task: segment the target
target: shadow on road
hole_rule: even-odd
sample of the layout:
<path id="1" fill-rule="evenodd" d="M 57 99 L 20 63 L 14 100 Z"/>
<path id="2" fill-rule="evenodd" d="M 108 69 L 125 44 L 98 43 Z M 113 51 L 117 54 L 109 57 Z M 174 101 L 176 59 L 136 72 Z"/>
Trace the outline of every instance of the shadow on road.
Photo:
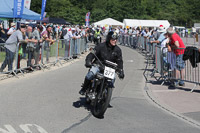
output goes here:
<path id="1" fill-rule="evenodd" d="M 88 104 L 87 103 L 85 98 L 84 97 L 80 97 L 81 98 L 77 101 L 72 103 L 74 104 L 72 105 L 76 108 L 78 108 L 83 107 L 89 111 L 91 110 L 91 106 Z"/>

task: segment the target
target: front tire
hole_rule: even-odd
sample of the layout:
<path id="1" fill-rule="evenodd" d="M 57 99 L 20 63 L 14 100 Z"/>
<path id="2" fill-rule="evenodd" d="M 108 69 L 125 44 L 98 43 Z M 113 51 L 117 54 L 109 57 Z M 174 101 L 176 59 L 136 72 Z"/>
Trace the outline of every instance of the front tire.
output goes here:
<path id="1" fill-rule="evenodd" d="M 101 93 L 103 93 L 102 96 L 101 100 L 100 98 L 99 100 L 97 95 L 94 103 L 94 108 L 93 106 L 92 112 L 93 116 L 97 117 L 98 118 L 103 118 L 104 114 L 106 111 L 110 102 L 112 94 L 112 88 L 107 88 Z"/>

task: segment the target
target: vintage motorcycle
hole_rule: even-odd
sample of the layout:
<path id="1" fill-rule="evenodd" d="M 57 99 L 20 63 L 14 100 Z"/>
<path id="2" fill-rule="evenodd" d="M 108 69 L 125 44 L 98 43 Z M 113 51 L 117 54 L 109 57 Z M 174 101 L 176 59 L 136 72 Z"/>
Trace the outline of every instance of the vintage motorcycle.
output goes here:
<path id="1" fill-rule="evenodd" d="M 117 64 L 110 61 L 106 60 L 103 65 L 96 55 L 94 54 L 97 59 L 100 63 L 100 65 L 98 65 L 100 68 L 100 72 L 97 73 L 95 77 L 91 82 L 85 94 L 86 99 L 86 103 L 91 105 L 92 107 L 91 112 L 93 115 L 94 116 L 98 118 L 102 118 L 108 107 L 111 99 L 112 94 L 112 90 L 114 87 L 113 82 L 112 82 L 115 78 L 115 74 L 119 74 L 116 72 L 117 68 Z"/>

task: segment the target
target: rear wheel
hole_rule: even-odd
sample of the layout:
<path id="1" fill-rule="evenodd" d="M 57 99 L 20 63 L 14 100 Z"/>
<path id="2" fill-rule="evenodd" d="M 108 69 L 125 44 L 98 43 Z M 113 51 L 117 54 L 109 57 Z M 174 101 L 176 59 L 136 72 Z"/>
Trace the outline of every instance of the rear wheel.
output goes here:
<path id="1" fill-rule="evenodd" d="M 102 93 L 102 97 L 100 98 L 98 98 L 98 95 L 95 100 L 94 105 L 92 112 L 93 115 L 98 118 L 102 118 L 104 115 L 105 111 L 106 111 L 111 99 L 112 93 L 112 88 L 106 88 Z"/>

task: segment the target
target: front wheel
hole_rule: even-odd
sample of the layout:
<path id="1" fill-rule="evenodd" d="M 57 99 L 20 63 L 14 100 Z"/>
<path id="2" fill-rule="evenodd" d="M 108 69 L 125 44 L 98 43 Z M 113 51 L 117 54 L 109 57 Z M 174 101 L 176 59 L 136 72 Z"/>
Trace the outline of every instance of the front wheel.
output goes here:
<path id="1" fill-rule="evenodd" d="M 102 93 L 102 97 L 100 98 L 98 98 L 98 95 L 95 100 L 93 110 L 92 108 L 92 113 L 95 117 L 99 118 L 103 118 L 105 111 L 106 111 L 111 99 L 112 93 L 112 88 L 106 88 Z"/>

